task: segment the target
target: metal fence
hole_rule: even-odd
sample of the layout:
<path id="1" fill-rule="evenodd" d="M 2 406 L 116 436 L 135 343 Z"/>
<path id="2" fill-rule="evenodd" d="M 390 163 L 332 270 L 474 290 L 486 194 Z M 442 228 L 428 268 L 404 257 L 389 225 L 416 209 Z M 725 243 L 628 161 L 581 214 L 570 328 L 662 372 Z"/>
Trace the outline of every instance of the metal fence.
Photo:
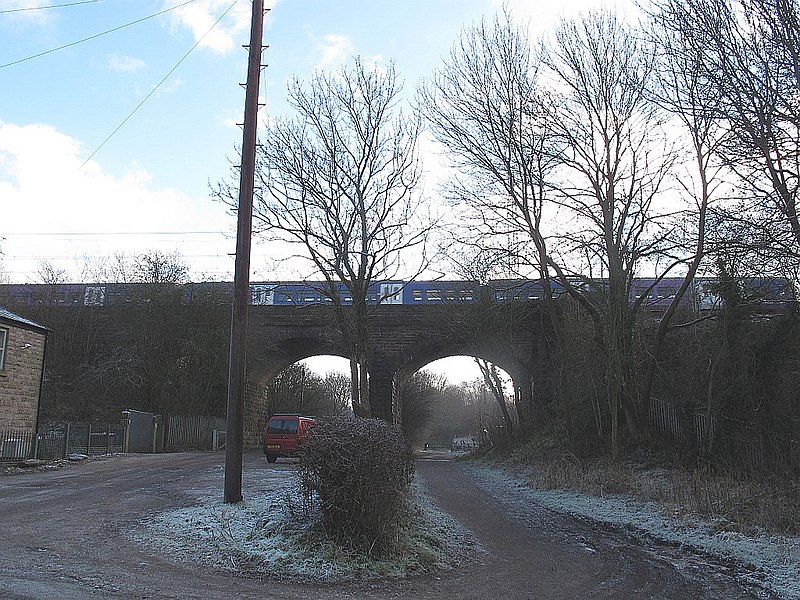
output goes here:
<path id="1" fill-rule="evenodd" d="M 62 459 L 74 454 L 81 454 L 89 456 L 124 452 L 125 430 L 123 425 L 100 425 L 88 423 L 67 422 L 48 425 L 40 429 L 38 433 L 30 431 L 18 431 L 12 430 L 0 431 L 0 461 L 11 462 L 27 459 L 52 460 Z"/>

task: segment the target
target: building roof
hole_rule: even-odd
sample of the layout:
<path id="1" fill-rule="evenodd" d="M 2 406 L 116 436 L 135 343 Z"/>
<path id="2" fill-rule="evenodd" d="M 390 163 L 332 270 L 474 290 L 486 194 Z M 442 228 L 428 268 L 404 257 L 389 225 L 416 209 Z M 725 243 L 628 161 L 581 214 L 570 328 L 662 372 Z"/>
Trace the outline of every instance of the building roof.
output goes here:
<path id="1" fill-rule="evenodd" d="M 10 321 L 25 327 L 36 329 L 46 333 L 50 329 L 42 325 L 31 320 L 16 314 L 5 308 L 0 305 L 0 320 Z"/>

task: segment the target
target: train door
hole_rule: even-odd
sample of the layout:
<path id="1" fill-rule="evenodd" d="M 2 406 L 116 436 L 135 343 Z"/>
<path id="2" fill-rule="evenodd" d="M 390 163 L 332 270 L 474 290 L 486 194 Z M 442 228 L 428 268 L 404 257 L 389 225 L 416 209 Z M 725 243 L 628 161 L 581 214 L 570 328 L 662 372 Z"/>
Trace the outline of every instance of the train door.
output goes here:
<path id="1" fill-rule="evenodd" d="M 380 294 L 379 303 L 384 304 L 402 304 L 402 295 L 403 283 L 382 283 L 380 286 Z"/>
<path id="2" fill-rule="evenodd" d="M 252 284 L 254 285 L 250 285 L 250 305 L 270 305 L 274 304 L 274 285 Z"/>

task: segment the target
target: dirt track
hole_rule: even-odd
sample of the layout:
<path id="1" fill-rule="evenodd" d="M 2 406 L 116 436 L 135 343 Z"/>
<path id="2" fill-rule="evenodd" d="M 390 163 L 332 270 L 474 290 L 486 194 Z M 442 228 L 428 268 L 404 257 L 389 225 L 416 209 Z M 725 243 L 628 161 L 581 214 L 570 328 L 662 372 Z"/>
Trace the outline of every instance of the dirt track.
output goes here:
<path id="1" fill-rule="evenodd" d="M 417 472 L 441 506 L 477 535 L 487 554 L 453 572 L 398 581 L 336 586 L 308 586 L 230 576 L 157 556 L 128 542 L 125 532 L 147 514 L 193 503 L 196 490 L 217 485 L 221 496 L 223 454 L 187 453 L 121 457 L 69 466 L 59 471 L 0 477 L 0 523 L 3 543 L 0 555 L 0 598 L 285 598 L 375 598 L 444 599 L 527 598 L 560 599 L 585 598 L 644 599 L 757 598 L 738 586 L 724 568 L 683 556 L 675 549 L 641 544 L 622 532 L 596 527 L 592 523 L 512 501 L 513 490 L 484 491 L 462 465 L 445 460 L 419 460 Z M 258 452 L 245 455 L 245 470 L 261 470 L 266 478 L 275 466 L 268 466 Z M 277 469 L 292 468 L 278 463 Z"/>

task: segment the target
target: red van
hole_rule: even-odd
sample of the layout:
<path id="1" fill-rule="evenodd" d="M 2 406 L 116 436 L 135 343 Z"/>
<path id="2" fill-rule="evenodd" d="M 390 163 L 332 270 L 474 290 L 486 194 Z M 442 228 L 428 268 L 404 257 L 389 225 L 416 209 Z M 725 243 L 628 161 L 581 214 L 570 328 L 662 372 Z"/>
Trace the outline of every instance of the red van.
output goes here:
<path id="1" fill-rule="evenodd" d="M 314 418 L 295 415 L 272 415 L 262 435 L 263 449 L 268 462 L 273 463 L 280 457 L 290 457 L 295 453 L 297 446 L 305 440 L 309 431 L 315 422 Z"/>

